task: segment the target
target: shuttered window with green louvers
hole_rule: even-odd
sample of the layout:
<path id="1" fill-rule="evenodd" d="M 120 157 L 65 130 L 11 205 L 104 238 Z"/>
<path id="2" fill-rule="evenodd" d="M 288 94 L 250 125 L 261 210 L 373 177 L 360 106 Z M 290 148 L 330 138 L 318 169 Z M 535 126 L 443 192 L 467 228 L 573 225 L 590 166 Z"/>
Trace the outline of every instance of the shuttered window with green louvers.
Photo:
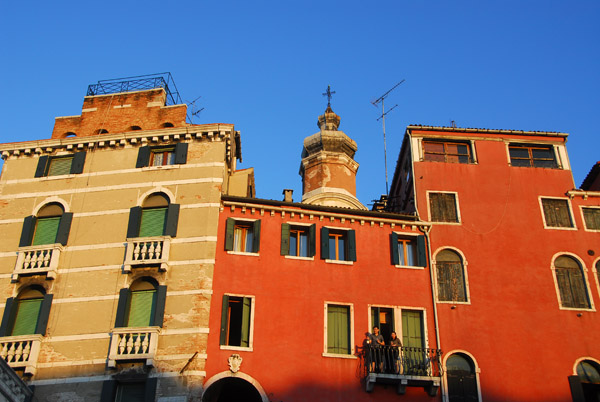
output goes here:
<path id="1" fill-rule="evenodd" d="M 164 232 L 165 222 L 166 217 L 167 213 L 167 208 L 154 208 L 152 209 L 145 209 L 142 211 L 142 215 L 140 227 L 139 237 L 145 237 L 162 236 Z"/>
<path id="2" fill-rule="evenodd" d="M 63 157 L 59 158 L 51 158 L 49 163 L 48 174 L 46 175 L 50 176 L 67 175 L 71 173 L 71 168 L 73 157 Z"/>
<path id="3" fill-rule="evenodd" d="M 153 325 L 153 320 L 156 308 L 156 290 L 143 290 L 139 291 L 132 291 L 131 296 L 128 316 L 127 327 L 147 327 Z"/>
<path id="4" fill-rule="evenodd" d="M 32 245 L 40 245 L 51 244 L 55 243 L 61 217 L 51 217 L 47 218 L 38 218 L 36 224 L 35 232 L 33 240 Z"/>
<path id="5" fill-rule="evenodd" d="M 35 298 L 37 299 L 17 300 L 17 307 L 11 334 L 13 336 L 34 334 L 35 333 L 43 298 Z"/>
<path id="6" fill-rule="evenodd" d="M 327 353 L 338 354 L 351 354 L 350 339 L 350 307 L 341 305 L 327 305 Z"/>

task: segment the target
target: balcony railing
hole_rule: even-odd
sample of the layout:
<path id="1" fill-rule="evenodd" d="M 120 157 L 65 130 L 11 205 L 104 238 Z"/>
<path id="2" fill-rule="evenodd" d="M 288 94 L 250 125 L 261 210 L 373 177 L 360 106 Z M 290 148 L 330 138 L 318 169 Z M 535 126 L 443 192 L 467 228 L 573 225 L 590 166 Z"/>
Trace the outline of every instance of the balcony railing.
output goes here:
<path id="1" fill-rule="evenodd" d="M 159 236 L 157 237 L 133 238 L 127 239 L 127 246 L 124 264 L 124 272 L 130 272 L 133 267 L 137 266 L 158 265 L 160 270 L 168 270 L 168 264 L 171 236 Z"/>
<path id="2" fill-rule="evenodd" d="M 53 279 L 56 277 L 62 246 L 61 244 L 52 244 L 48 245 L 33 246 L 25 247 L 21 247 L 18 252 L 17 261 L 12 276 L 12 280 L 14 281 L 18 280 L 19 275 L 41 274 L 45 273 L 47 277 Z"/>
<path id="3" fill-rule="evenodd" d="M 397 385 L 398 394 L 404 394 L 407 386 L 424 387 L 430 396 L 435 396 L 440 385 L 440 378 L 442 374 L 440 362 L 441 351 L 437 349 L 418 348 L 414 347 L 373 346 L 367 345 L 364 350 L 365 366 L 367 376 L 366 387 L 367 392 L 371 392 L 377 382 Z"/>
<path id="4" fill-rule="evenodd" d="M 145 365 L 152 366 L 156 353 L 158 340 L 158 336 L 160 332 L 160 327 L 154 327 L 132 328 L 125 327 L 123 328 L 114 328 L 112 334 L 108 360 L 108 367 L 115 367 L 118 360 L 145 360 Z"/>
<path id="5" fill-rule="evenodd" d="M 34 375 L 36 371 L 36 367 L 41 345 L 42 335 L 22 335 L 20 336 L 0 337 L 0 357 L 5 360 L 8 365 L 13 368 L 24 368 L 24 373 Z"/>

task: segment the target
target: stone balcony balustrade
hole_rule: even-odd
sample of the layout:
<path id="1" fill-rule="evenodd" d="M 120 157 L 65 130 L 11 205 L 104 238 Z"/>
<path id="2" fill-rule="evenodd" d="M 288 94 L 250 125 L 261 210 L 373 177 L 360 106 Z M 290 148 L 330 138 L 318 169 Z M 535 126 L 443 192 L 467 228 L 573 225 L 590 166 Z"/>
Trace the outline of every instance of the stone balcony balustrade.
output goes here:
<path id="1" fill-rule="evenodd" d="M 122 328 L 114 328 L 112 333 L 108 359 L 108 367 L 112 368 L 116 367 L 116 362 L 125 360 L 129 361 L 136 360 L 145 360 L 145 365 L 152 366 L 157 350 L 158 337 L 161 327 L 124 327 Z"/>
<path id="2" fill-rule="evenodd" d="M 14 369 L 17 368 L 24 368 L 25 374 L 35 375 L 37 363 L 40 350 L 41 342 L 43 336 L 38 334 L 26 335 L 3 337 L 0 338 L 0 357 L 5 360 L 8 365 Z"/>
<path id="3" fill-rule="evenodd" d="M 19 248 L 17 259 L 13 273 L 11 277 L 12 281 L 17 281 L 20 275 L 42 274 L 46 274 L 48 278 L 52 279 L 56 278 L 60 255 L 63 249 L 62 244 L 51 244 L 47 245 L 43 245 L 23 247 Z"/>
<path id="4" fill-rule="evenodd" d="M 131 238 L 127 239 L 127 246 L 124 264 L 124 272 L 131 272 L 132 267 L 139 266 L 155 265 L 165 272 L 168 268 L 168 264 L 171 236 L 158 236 L 155 237 Z"/>

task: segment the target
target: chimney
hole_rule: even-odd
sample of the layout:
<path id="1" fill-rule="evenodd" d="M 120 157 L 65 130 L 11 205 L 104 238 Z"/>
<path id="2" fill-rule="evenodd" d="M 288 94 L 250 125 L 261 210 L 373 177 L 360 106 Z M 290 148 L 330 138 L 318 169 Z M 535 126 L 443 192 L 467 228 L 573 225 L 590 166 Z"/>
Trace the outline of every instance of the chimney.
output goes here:
<path id="1" fill-rule="evenodd" d="M 293 202 L 293 196 L 292 198 L 293 190 L 291 189 L 284 189 L 282 193 L 284 196 L 283 202 Z"/>

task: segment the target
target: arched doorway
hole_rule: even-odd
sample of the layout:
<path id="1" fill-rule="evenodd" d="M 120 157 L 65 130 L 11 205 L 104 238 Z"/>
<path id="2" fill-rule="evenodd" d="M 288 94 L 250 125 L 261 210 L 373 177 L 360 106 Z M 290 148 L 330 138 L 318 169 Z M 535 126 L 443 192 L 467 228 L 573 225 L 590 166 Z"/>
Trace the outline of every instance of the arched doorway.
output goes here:
<path id="1" fill-rule="evenodd" d="M 479 401 L 477 382 L 475 367 L 472 360 L 466 355 L 460 353 L 456 353 L 447 358 L 446 362 L 447 374 L 448 398 L 450 402 L 475 402 Z"/>
<path id="2" fill-rule="evenodd" d="M 250 383 L 244 379 L 233 377 L 227 377 L 218 380 L 209 386 L 204 393 L 202 398 L 202 402 L 262 402 L 263 400 L 258 390 Z"/>

